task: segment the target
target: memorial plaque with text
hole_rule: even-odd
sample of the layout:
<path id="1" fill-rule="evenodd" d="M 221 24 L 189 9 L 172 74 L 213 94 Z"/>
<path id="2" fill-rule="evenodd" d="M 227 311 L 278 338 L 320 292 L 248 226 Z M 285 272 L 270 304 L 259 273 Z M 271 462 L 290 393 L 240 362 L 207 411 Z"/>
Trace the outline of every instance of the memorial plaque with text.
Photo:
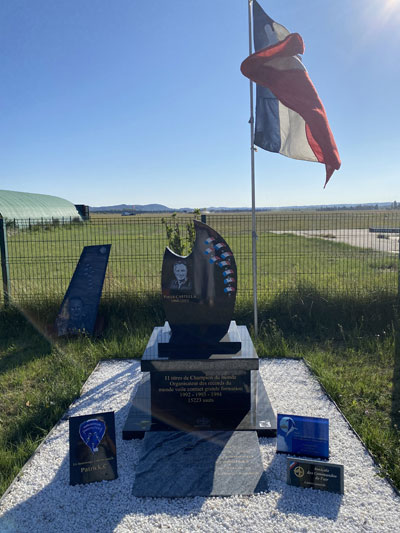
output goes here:
<path id="1" fill-rule="evenodd" d="M 332 492 L 344 494 L 344 467 L 341 465 L 320 461 L 300 459 L 293 457 L 287 457 L 287 483 L 294 486 L 306 488 L 312 488 Z"/>
<path id="2" fill-rule="evenodd" d="M 70 485 L 91 483 L 97 481 L 112 480 L 118 478 L 115 433 L 115 425 L 114 412 L 105 412 L 96 414 L 71 417 L 69 421 L 70 476 Z"/>
<path id="3" fill-rule="evenodd" d="M 156 372 L 152 374 L 151 387 L 151 401 L 153 414 L 158 418 L 173 419 L 175 413 L 177 418 L 186 423 L 195 426 L 207 426 L 204 417 L 208 420 L 209 427 L 220 427 L 220 423 L 226 424 L 228 419 L 235 426 L 250 409 L 250 371 L 217 373 L 208 373 L 199 371 L 179 372 Z"/>

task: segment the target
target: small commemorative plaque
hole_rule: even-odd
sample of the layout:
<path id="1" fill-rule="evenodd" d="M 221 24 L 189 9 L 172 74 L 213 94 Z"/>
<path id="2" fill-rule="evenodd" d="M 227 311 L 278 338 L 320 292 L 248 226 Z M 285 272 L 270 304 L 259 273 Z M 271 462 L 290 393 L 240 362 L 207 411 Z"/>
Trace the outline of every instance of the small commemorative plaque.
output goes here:
<path id="1" fill-rule="evenodd" d="M 329 420 L 324 418 L 308 417 L 284 414 L 278 414 L 277 419 L 277 452 L 287 453 L 297 455 L 302 455 L 320 458 L 329 458 Z"/>
<path id="2" fill-rule="evenodd" d="M 91 483 L 91 482 L 116 479 L 118 477 L 117 470 L 117 462 L 115 438 L 115 421 L 113 412 L 95 414 L 79 416 L 69 418 L 69 425 L 70 463 L 70 485 Z"/>
<path id="3" fill-rule="evenodd" d="M 294 486 L 306 488 L 310 488 L 342 494 L 344 493 L 344 467 L 341 465 L 320 461 L 300 459 L 295 457 L 287 457 L 287 483 Z"/>

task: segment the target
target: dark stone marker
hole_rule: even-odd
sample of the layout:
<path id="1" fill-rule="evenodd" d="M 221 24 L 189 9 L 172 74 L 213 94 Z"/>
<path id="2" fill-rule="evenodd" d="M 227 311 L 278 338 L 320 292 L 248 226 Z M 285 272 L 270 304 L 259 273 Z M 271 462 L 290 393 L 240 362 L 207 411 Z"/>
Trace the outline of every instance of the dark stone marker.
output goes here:
<path id="1" fill-rule="evenodd" d="M 83 250 L 58 314 L 56 321 L 56 327 L 58 336 L 84 333 L 93 334 L 96 321 L 98 307 L 101 295 L 110 252 L 111 244 L 106 245 L 86 246 Z"/>
<path id="2" fill-rule="evenodd" d="M 176 254 L 167 248 L 164 255 L 162 271 L 162 289 L 163 303 L 167 319 L 172 331 L 171 339 L 166 343 L 160 343 L 159 348 L 160 352 L 174 358 L 185 356 L 206 357 L 212 353 L 234 353 L 240 350 L 240 340 L 225 339 L 225 343 L 218 343 L 227 333 L 234 309 L 237 286 L 237 273 L 235 259 L 228 245 L 216 231 L 199 221 L 194 221 L 196 240 L 191 254 L 185 257 Z"/>
<path id="3" fill-rule="evenodd" d="M 329 458 L 329 420 L 325 418 L 311 417 L 283 414 L 278 414 L 277 427 L 277 452 L 287 453 L 297 455 L 303 455 L 320 458 Z"/>
<path id="4" fill-rule="evenodd" d="M 123 439 L 143 438 L 143 450 L 137 466 L 133 494 L 142 497 L 176 497 L 248 495 L 267 490 L 266 478 L 262 465 L 258 436 L 276 436 L 276 418 L 259 374 L 259 360 L 247 328 L 232 321 L 237 285 L 236 264 L 230 248 L 220 235 L 205 224 L 195 221 L 196 240 L 191 254 L 182 258 L 166 248 L 162 270 L 162 294 L 167 320 L 163 327 L 155 327 L 141 361 L 142 379 L 136 391 L 123 431 Z"/>
<path id="5" fill-rule="evenodd" d="M 293 457 L 287 457 L 287 483 L 294 486 L 306 488 L 310 488 L 344 494 L 344 467 L 341 465 L 320 461 L 301 459 Z"/>
<path id="6" fill-rule="evenodd" d="M 232 322 L 230 329 L 236 330 L 241 342 L 242 349 L 235 354 L 214 354 L 205 359 L 173 359 L 158 355 L 159 339 L 164 340 L 171 334 L 168 325 L 154 329 L 141 361 L 141 369 L 144 375 L 134 398 L 123 431 L 123 439 L 142 438 L 146 431 L 173 430 L 195 431 L 199 429 L 256 431 L 260 437 L 276 437 L 276 417 L 258 371 L 259 360 L 247 329 Z"/>
<path id="7" fill-rule="evenodd" d="M 139 497 L 162 497 L 169 498 L 203 496 L 229 496 L 238 494 L 247 495 L 268 491 L 268 486 L 262 463 L 257 435 L 254 431 L 240 432 L 213 432 L 205 431 L 192 433 L 176 432 L 149 432 L 144 439 L 142 453 L 136 471 L 136 476 L 133 488 L 133 495 Z"/>
<path id="8" fill-rule="evenodd" d="M 91 483 L 96 481 L 111 480 L 118 478 L 117 469 L 117 460 L 115 434 L 115 425 L 114 412 L 102 413 L 72 417 L 69 420 L 70 477 L 70 485 Z"/>

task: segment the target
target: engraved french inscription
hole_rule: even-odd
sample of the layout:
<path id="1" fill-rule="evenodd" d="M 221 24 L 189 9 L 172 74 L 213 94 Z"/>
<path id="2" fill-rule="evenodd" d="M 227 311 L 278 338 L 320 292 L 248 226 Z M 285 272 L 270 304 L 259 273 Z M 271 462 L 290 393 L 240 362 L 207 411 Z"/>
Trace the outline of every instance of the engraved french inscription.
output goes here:
<path id="1" fill-rule="evenodd" d="M 178 372 L 170 373 L 158 372 L 152 376 L 152 399 L 166 408 L 175 408 L 177 403 L 184 403 L 190 405 L 205 405 L 214 406 L 218 408 L 229 408 L 231 402 L 237 400 L 241 401 L 249 398 L 250 384 L 250 373 L 246 371 L 238 373 L 211 374 L 193 371 L 194 372 Z"/>

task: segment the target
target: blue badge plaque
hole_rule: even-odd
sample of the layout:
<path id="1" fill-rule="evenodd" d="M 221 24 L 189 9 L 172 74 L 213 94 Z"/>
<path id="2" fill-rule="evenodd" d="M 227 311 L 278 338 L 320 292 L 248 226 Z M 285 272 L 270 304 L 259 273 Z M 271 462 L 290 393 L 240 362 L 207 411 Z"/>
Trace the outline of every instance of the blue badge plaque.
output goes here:
<path id="1" fill-rule="evenodd" d="M 277 452 L 287 453 L 322 458 L 329 458 L 329 420 L 324 418 L 308 417 L 284 414 L 277 414 Z"/>
<path id="2" fill-rule="evenodd" d="M 115 434 L 115 419 L 113 411 L 88 415 L 69 417 L 70 485 L 91 483 L 92 482 L 116 479 L 118 477 L 117 466 L 117 456 Z"/>

